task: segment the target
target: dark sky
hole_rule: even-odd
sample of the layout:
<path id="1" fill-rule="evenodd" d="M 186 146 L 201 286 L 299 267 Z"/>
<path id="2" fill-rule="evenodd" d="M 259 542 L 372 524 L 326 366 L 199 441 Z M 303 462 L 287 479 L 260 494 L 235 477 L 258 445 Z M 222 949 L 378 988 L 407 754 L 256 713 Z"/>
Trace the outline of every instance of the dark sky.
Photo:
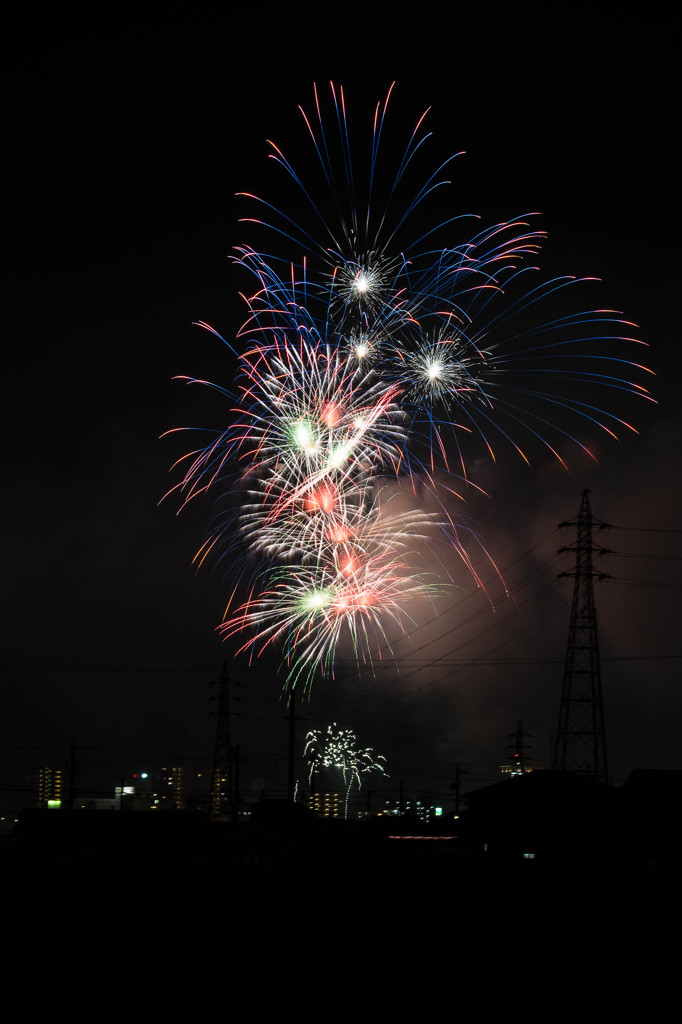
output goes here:
<path id="1" fill-rule="evenodd" d="M 462 594 L 398 647 L 401 673 L 388 668 L 361 680 L 341 663 L 337 680 L 320 684 L 302 710 L 298 737 L 333 720 L 388 757 L 392 793 L 401 778 L 410 792 L 429 787 L 443 800 L 459 761 L 471 787 L 493 779 L 520 718 L 531 735 L 536 763 L 546 765 L 558 713 L 571 584 L 552 581 L 571 564 L 554 556 L 572 537 L 554 527 L 577 514 L 582 490 L 590 487 L 593 514 L 614 525 L 603 569 L 618 579 L 597 588 L 609 752 L 617 784 L 635 767 L 680 767 L 679 621 L 681 533 L 678 315 L 673 316 L 677 193 L 673 180 L 673 51 L 666 27 L 613 6 L 518 4 L 460 14 L 455 4 L 435 18 L 409 23 L 379 3 L 371 15 L 324 22 L 319 8 L 304 4 L 283 10 L 260 5 L 256 15 L 151 17 L 109 23 L 50 14 L 38 25 L 16 19 L 9 34 L 7 237 L 9 317 L 5 321 L 4 621 L 1 738 L 5 769 L 59 760 L 72 734 L 87 749 L 83 764 L 95 764 L 94 747 L 112 781 L 154 755 L 167 760 L 210 755 L 216 723 L 208 718 L 208 684 L 232 653 L 214 634 L 229 589 L 224 574 L 193 570 L 190 563 L 212 510 L 208 504 L 182 515 L 157 502 L 168 486 L 168 466 L 183 449 L 158 436 L 173 426 L 216 424 L 223 412 L 214 400 L 170 380 L 181 373 L 228 383 L 232 369 L 223 346 L 191 324 L 203 319 L 231 338 L 242 320 L 238 280 L 228 258 L 234 245 L 252 241 L 234 192 L 278 189 L 265 140 L 300 140 L 299 103 L 310 107 L 313 82 L 340 81 L 363 118 L 396 79 L 391 113 L 407 134 L 428 105 L 438 153 L 467 152 L 457 163 L 448 200 L 454 213 L 479 213 L 484 224 L 536 210 L 550 235 L 542 258 L 548 272 L 600 276 L 599 301 L 639 324 L 659 404 L 618 408 L 641 432 L 598 447 L 599 466 L 567 447 L 568 473 L 539 450 L 530 469 L 510 452 L 494 466 L 476 462 L 477 480 L 492 497 L 471 499 L 470 511 L 514 596 L 496 596 L 494 612 L 475 594 Z M 243 700 L 234 733 L 247 759 L 243 774 L 281 795 L 285 780 L 286 726 L 275 662 L 250 669 L 239 659 L 231 664 Z"/>

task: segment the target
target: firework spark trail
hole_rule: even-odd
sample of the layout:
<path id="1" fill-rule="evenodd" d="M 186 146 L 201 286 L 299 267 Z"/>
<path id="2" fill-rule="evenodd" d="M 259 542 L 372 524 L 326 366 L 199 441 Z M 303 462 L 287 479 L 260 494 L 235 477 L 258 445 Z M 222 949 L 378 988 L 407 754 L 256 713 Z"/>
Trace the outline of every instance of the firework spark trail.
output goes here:
<path id="1" fill-rule="evenodd" d="M 356 781 L 359 789 L 362 785 L 361 775 L 376 772 L 387 775 L 385 768 L 386 758 L 382 755 L 374 755 L 372 748 L 358 749 L 356 745 L 357 737 L 353 730 L 340 728 L 334 723 L 325 730 L 312 730 L 307 733 L 304 751 L 304 759 L 309 763 L 309 772 L 308 783 L 312 784 L 313 776 L 327 770 L 334 769 L 341 773 L 345 789 L 345 817 L 348 818 L 348 803 L 352 786 Z"/>
<path id="2" fill-rule="evenodd" d="M 368 180 L 363 181 L 352 156 L 344 91 L 331 85 L 332 117 L 328 128 L 316 88 L 314 117 L 300 109 L 323 176 L 319 199 L 278 145 L 271 152 L 299 194 L 300 223 L 268 201 L 246 193 L 268 219 L 244 218 L 291 247 L 287 256 L 239 246 L 232 260 L 256 287 L 244 298 L 249 312 L 237 338 L 246 346 L 239 358 L 234 383 L 229 390 L 189 377 L 185 382 L 213 387 L 230 402 L 230 423 L 177 462 L 184 475 L 171 491 L 187 502 L 209 491 L 225 500 L 196 559 L 199 565 L 210 555 L 230 564 L 232 594 L 220 631 L 224 638 L 249 635 L 241 649 L 258 654 L 274 643 L 282 645 L 290 685 L 310 686 L 317 671 L 333 675 L 335 653 L 343 638 L 351 642 L 359 664 L 371 663 L 373 649 L 388 642 L 387 627 L 412 622 L 408 607 L 452 581 L 452 572 L 415 571 L 415 562 L 447 563 L 437 550 L 444 542 L 481 586 L 461 532 L 466 523 L 447 509 L 461 497 L 456 480 L 475 487 L 466 464 L 477 441 L 495 458 L 501 440 L 530 464 L 530 445 L 542 444 L 563 464 L 559 448 L 567 439 L 591 455 L 581 436 L 586 425 L 616 437 L 619 428 L 635 428 L 601 404 L 603 395 L 651 397 L 632 377 L 646 368 L 628 358 L 630 346 L 642 344 L 619 314 L 604 308 L 565 313 L 560 307 L 590 280 L 566 276 L 542 281 L 536 263 L 544 233 L 531 226 L 535 213 L 480 229 L 470 238 L 438 248 L 436 239 L 462 230 L 462 214 L 425 228 L 419 219 L 433 194 L 449 183 L 442 176 L 454 157 L 444 162 L 410 193 L 409 179 L 427 147 L 423 115 L 410 137 L 381 201 L 380 139 L 387 128 L 388 98 L 374 110 Z M 412 511 L 395 513 L 389 502 L 411 491 Z M 241 580 L 250 579 L 247 598 L 236 597 Z M 458 473 L 449 462 L 454 445 Z"/>
<path id="3" fill-rule="evenodd" d="M 281 557 L 260 573 L 258 589 L 219 627 L 225 639 L 248 630 L 250 639 L 240 648 L 261 655 L 273 642 L 282 641 L 291 666 L 289 685 L 301 684 L 309 690 L 316 670 L 321 667 L 333 677 L 335 652 L 342 638 L 350 642 L 359 662 L 367 661 L 376 645 L 390 647 L 389 625 L 394 624 L 401 633 L 417 624 L 407 610 L 411 602 L 426 598 L 431 601 L 444 591 L 443 579 L 426 565 L 419 574 L 415 568 L 422 546 L 434 551 L 438 532 L 442 534 L 441 544 L 448 551 L 461 542 L 454 531 L 445 531 L 444 517 L 419 511 L 387 515 L 378 494 L 371 505 L 348 507 L 344 520 L 335 520 L 313 556 L 301 545 L 299 564 L 283 565 Z M 462 546 L 461 559 L 468 558 Z M 389 494 L 386 504 L 396 495 Z M 431 617 L 436 613 L 432 602 Z"/>

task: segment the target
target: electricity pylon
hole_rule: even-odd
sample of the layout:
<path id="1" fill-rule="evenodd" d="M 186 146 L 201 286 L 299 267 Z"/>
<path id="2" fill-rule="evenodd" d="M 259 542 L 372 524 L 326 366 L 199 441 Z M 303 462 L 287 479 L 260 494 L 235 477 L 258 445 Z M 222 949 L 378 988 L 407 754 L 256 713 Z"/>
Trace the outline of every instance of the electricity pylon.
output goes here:
<path id="1" fill-rule="evenodd" d="M 584 490 L 578 518 L 559 524 L 578 528 L 576 546 L 560 548 L 559 553 L 572 552 L 577 556 L 574 570 L 560 574 L 559 578 L 574 578 L 574 587 L 559 717 L 552 767 L 557 770 L 578 772 L 589 775 L 602 782 L 608 782 L 608 770 L 595 603 L 593 581 L 611 578 L 606 574 L 593 569 L 593 556 L 611 553 L 608 549 L 595 547 L 592 538 L 593 526 L 601 531 L 611 526 L 592 517 L 588 497 L 589 491 Z"/>

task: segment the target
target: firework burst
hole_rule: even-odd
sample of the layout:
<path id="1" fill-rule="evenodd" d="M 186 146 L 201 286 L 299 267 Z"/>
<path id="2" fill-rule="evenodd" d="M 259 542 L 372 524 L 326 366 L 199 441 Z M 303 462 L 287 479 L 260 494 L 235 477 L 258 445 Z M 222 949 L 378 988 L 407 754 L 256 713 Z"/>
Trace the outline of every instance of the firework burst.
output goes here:
<path id="1" fill-rule="evenodd" d="M 530 215 L 497 224 L 439 248 L 436 239 L 462 232 L 460 215 L 424 228 L 422 214 L 454 157 L 443 162 L 412 192 L 408 184 L 429 139 L 421 117 L 393 171 L 384 173 L 379 156 L 390 94 L 374 111 L 369 138 L 368 176 L 361 179 L 352 151 L 343 90 L 332 85 L 329 129 L 316 88 L 313 115 L 301 110 L 323 180 L 319 199 L 278 145 L 271 154 L 295 186 L 304 215 L 298 221 L 266 200 L 248 195 L 264 216 L 244 218 L 289 252 L 266 255 L 248 246 L 237 249 L 233 260 L 255 287 L 245 298 L 248 314 L 238 337 L 242 345 L 233 386 L 219 390 L 228 401 L 228 423 L 181 459 L 182 479 L 173 489 L 184 503 L 210 491 L 223 502 L 197 561 L 213 555 L 229 567 L 234 587 L 220 631 L 224 638 L 244 638 L 241 649 L 259 654 L 274 645 L 283 650 L 289 685 L 310 685 L 317 671 L 332 675 L 339 644 L 350 642 L 359 664 L 371 663 L 374 651 L 389 646 L 388 625 L 404 629 L 420 599 L 430 599 L 453 579 L 432 569 L 448 562 L 437 551 L 443 543 L 481 585 L 461 536 L 464 523 L 449 511 L 462 486 L 473 486 L 466 465 L 480 443 L 495 458 L 500 441 L 531 461 L 526 449 L 540 443 L 562 461 L 559 446 L 568 438 L 588 452 L 582 428 L 598 429 L 614 437 L 631 425 L 603 406 L 604 397 L 651 397 L 633 375 L 649 371 L 628 357 L 632 346 L 642 344 L 617 312 L 590 309 L 557 315 L 556 310 L 586 281 L 568 277 L 542 281 L 536 263 L 543 236 Z M 412 494 L 413 511 L 396 514 L 389 506 L 395 493 Z M 420 493 L 439 511 L 426 513 Z"/>
<path id="2" fill-rule="evenodd" d="M 376 772 L 386 775 L 386 758 L 382 755 L 375 755 L 372 748 L 358 749 L 357 744 L 357 737 L 353 730 L 340 728 L 334 723 L 325 730 L 312 730 L 307 733 L 304 751 L 304 759 L 308 762 L 309 770 L 308 782 L 312 784 L 313 776 L 329 770 L 334 770 L 341 773 L 345 790 L 345 817 L 348 817 L 348 805 L 351 788 L 355 782 L 360 789 L 362 785 L 362 775 Z"/>

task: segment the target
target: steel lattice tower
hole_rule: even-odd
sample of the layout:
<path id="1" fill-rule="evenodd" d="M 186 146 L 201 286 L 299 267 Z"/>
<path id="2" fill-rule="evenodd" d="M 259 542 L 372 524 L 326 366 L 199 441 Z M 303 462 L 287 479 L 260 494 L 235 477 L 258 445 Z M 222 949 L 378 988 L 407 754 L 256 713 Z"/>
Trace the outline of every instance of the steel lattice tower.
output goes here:
<path id="1" fill-rule="evenodd" d="M 511 762 L 512 772 L 518 774 L 523 774 L 527 771 L 533 770 L 526 764 L 528 763 L 527 751 L 533 748 L 526 741 L 526 735 L 523 726 L 523 721 L 519 720 L 516 732 L 508 735 L 516 741 L 511 748 L 512 755 Z"/>
<path id="2" fill-rule="evenodd" d="M 559 770 L 579 772 L 608 783 L 608 772 L 596 613 L 593 580 L 609 579 L 609 575 L 593 570 L 593 556 L 610 553 L 606 548 L 598 548 L 593 544 L 592 533 L 595 523 L 600 531 L 610 527 L 591 515 L 587 489 L 584 490 L 578 518 L 559 524 L 578 528 L 576 546 L 560 548 L 559 553 L 572 552 L 576 554 L 575 570 L 560 574 L 559 578 L 574 578 L 574 587 L 558 724 L 552 767 Z"/>

